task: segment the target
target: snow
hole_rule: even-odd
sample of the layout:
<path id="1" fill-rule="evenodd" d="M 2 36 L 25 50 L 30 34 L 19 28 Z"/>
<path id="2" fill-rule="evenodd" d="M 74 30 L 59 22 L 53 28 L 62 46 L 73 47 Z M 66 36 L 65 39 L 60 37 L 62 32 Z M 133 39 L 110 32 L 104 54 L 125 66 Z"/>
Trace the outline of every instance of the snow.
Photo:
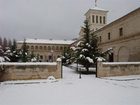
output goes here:
<path id="1" fill-rule="evenodd" d="M 76 47 L 71 47 L 71 48 L 74 52 L 76 49 Z"/>
<path id="2" fill-rule="evenodd" d="M 107 10 L 97 7 L 92 8 L 95 10 L 103 11 L 107 11 Z"/>
<path id="3" fill-rule="evenodd" d="M 31 60 L 31 62 L 36 62 L 37 60 L 36 56 L 35 58 L 34 56 Z"/>
<path id="4" fill-rule="evenodd" d="M 85 58 L 86 57 L 82 54 L 81 53 L 79 57 L 81 58 Z"/>
<path id="5" fill-rule="evenodd" d="M 4 62 L 6 60 L 4 58 L 0 56 L 0 62 Z"/>
<path id="6" fill-rule="evenodd" d="M 97 61 L 102 62 L 103 60 L 101 58 L 97 58 Z"/>
<path id="7" fill-rule="evenodd" d="M 86 46 L 90 47 L 92 46 L 88 43 L 86 43 Z"/>
<path id="8" fill-rule="evenodd" d="M 47 81 L 50 83 L 58 81 L 54 78 L 56 77 L 50 76 L 47 78 Z"/>
<path id="9" fill-rule="evenodd" d="M 89 58 L 91 57 L 86 57 L 86 58 L 90 63 L 94 63 L 93 59 Z"/>
<path id="10" fill-rule="evenodd" d="M 83 41 L 79 41 L 77 44 L 78 47 L 79 45 L 80 47 L 81 43 L 83 43 Z"/>
<path id="11" fill-rule="evenodd" d="M 85 48 L 81 50 L 83 51 L 81 52 L 85 52 L 89 50 Z"/>
<path id="12" fill-rule="evenodd" d="M 79 78 L 79 74 L 76 73 L 75 70 L 70 69 L 66 67 L 63 67 L 63 79 L 60 79 L 55 82 L 48 82 L 46 78 L 46 80 L 40 80 L 20 81 L 12 81 L 2 82 L 0 85 L 0 105 L 140 105 L 140 75 L 136 76 L 122 77 L 117 77 L 99 78 L 95 78 L 95 75 L 86 75 L 82 74 L 82 78 L 80 80 Z M 129 79 L 129 78 L 134 80 L 125 81 L 127 80 L 125 79 Z M 122 81 L 117 81 L 117 80 L 121 80 Z"/>
<path id="13" fill-rule="evenodd" d="M 1 63 L 0 64 L 1 65 L 57 65 L 57 63 L 55 62 L 24 62 L 26 63 L 22 62 L 24 63 L 15 62 L 17 63 L 13 62 L 3 62 Z"/>
<path id="14" fill-rule="evenodd" d="M 125 64 L 129 65 L 133 64 L 134 65 L 136 64 L 140 65 L 140 62 L 110 62 L 112 63 L 107 62 L 103 62 L 104 65 L 117 65 L 115 64 L 120 65 L 124 65 Z"/>
<path id="15" fill-rule="evenodd" d="M 68 44 L 68 45 L 73 43 L 75 41 L 73 40 L 60 40 L 46 39 L 38 39 L 34 38 L 36 39 L 26 39 L 26 43 L 37 43 L 41 44 L 39 43 L 48 44 Z M 23 43 L 25 41 L 17 41 L 17 43 Z"/>
<path id="16" fill-rule="evenodd" d="M 57 58 L 57 61 L 60 62 L 62 61 L 61 58 Z"/>

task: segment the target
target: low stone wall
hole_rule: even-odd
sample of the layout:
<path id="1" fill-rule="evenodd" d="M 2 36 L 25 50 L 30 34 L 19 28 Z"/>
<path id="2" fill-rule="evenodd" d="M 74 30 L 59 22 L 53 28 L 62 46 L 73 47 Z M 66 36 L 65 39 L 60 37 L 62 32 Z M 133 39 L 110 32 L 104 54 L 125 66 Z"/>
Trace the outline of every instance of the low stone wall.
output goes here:
<path id="1" fill-rule="evenodd" d="M 96 76 L 99 77 L 103 77 L 116 76 L 120 76 L 135 75 L 140 75 L 140 62 L 114 62 L 110 63 L 98 61 L 97 66 L 97 72 Z"/>
<path id="2" fill-rule="evenodd" d="M 59 62 L 47 63 L 38 62 L 32 63 L 0 63 L 0 81 L 15 80 L 24 80 L 39 79 L 46 79 L 50 76 L 54 76 L 56 79 L 61 78 L 62 72 L 61 61 L 57 61 Z"/>

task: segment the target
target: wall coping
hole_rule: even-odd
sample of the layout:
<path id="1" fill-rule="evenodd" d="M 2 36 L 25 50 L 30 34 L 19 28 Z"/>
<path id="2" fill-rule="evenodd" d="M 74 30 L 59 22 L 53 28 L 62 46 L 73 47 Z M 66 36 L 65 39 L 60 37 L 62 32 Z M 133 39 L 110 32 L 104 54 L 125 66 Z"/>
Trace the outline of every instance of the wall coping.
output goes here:
<path id="1" fill-rule="evenodd" d="M 101 64 L 106 65 L 126 65 L 124 64 L 129 65 L 140 65 L 140 62 L 104 62 Z"/>
<path id="2" fill-rule="evenodd" d="M 2 62 L 1 64 L 0 62 L 0 66 L 3 65 L 18 65 L 23 66 L 26 65 L 24 66 L 29 65 L 57 65 L 57 63 L 55 62 L 21 62 L 23 63 L 19 62 Z"/>

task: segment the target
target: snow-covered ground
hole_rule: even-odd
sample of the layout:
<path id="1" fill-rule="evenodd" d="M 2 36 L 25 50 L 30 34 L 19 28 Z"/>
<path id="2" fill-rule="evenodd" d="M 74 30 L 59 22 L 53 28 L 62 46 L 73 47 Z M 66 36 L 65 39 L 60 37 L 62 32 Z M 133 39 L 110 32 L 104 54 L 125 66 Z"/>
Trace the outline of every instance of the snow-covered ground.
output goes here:
<path id="1" fill-rule="evenodd" d="M 10 81 L 4 82 L 0 84 L 0 105 L 140 105 L 140 76 L 133 76 L 119 77 L 101 78 L 97 78 L 96 79 L 94 75 L 82 75 L 82 79 L 79 79 L 79 74 L 78 74 L 73 70 L 66 67 L 63 67 L 64 72 L 63 79 L 58 80 L 53 82 L 49 82 L 46 80 L 42 80 L 22 81 Z"/>

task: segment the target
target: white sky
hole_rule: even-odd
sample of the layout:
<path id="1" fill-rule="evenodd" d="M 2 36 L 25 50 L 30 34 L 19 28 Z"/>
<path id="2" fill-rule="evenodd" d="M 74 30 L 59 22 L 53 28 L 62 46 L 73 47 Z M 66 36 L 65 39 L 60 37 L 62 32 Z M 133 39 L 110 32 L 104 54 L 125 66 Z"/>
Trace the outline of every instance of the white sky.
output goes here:
<path id="1" fill-rule="evenodd" d="M 51 39 L 49 38 L 58 39 L 72 39 L 79 36 L 78 35 L 78 34 L 85 18 L 84 14 L 88 11 L 87 10 L 94 7 L 94 0 L 0 0 L 0 36 L 3 37 L 20 39 L 27 38 L 42 38 Z M 98 7 L 105 9 L 109 11 L 108 16 L 108 22 L 115 20 L 120 17 L 139 7 L 140 7 L 140 0 L 98 0 Z"/>

